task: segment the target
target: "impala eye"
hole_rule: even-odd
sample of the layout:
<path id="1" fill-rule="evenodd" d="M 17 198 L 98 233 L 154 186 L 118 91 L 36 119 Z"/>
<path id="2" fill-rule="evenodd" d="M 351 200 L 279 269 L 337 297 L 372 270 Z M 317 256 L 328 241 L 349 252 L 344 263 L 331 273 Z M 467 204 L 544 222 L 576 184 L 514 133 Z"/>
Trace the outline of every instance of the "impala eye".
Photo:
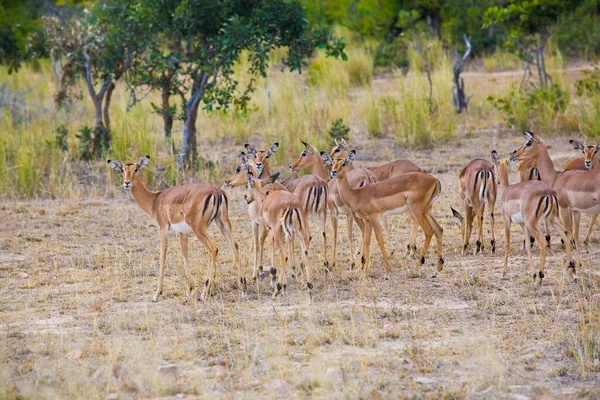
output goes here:
<path id="1" fill-rule="evenodd" d="M 306 156 L 306 152 L 302 152 L 301 155 L 301 157 L 305 157 Z"/>
<path id="2" fill-rule="evenodd" d="M 239 166 L 238 166 L 235 171 L 237 173 L 239 173 L 241 171 L 241 167 Z"/>
<path id="3" fill-rule="evenodd" d="M 341 149 L 337 148 L 334 150 L 334 153 L 338 153 L 340 150 Z"/>
<path id="4" fill-rule="evenodd" d="M 525 145 L 526 147 L 530 147 L 532 145 L 531 141 L 527 141 Z"/>

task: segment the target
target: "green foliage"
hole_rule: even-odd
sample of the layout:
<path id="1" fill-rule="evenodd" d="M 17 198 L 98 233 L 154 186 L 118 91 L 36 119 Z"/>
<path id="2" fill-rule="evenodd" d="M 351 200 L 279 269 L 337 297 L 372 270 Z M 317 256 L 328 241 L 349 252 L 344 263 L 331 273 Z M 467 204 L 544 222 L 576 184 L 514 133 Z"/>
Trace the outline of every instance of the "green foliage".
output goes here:
<path id="1" fill-rule="evenodd" d="M 582 77 L 575 82 L 576 94 L 580 98 L 581 104 L 580 128 L 582 132 L 588 136 L 596 138 L 600 137 L 600 114 L 598 111 L 600 108 L 600 68 L 596 65 L 593 70 L 582 70 Z"/>
<path id="2" fill-rule="evenodd" d="M 92 128 L 84 125 L 75 136 L 79 141 L 79 158 L 87 161 L 104 157 L 104 155 L 110 146 L 109 138 L 105 127 L 96 127 Z M 96 145 L 100 142 L 100 146 Z"/>
<path id="3" fill-rule="evenodd" d="M 343 118 L 339 118 L 334 121 L 331 127 L 328 132 L 329 136 L 334 140 L 340 141 L 342 139 L 348 140 L 350 135 L 350 128 L 344 124 Z"/>
<path id="4" fill-rule="evenodd" d="M 60 124 L 55 130 L 55 136 L 54 140 L 46 140 L 47 144 L 56 148 L 64 152 L 69 152 L 69 146 L 67 140 L 69 132 L 68 127 L 64 124 Z"/>
<path id="5" fill-rule="evenodd" d="M 552 130 L 558 113 L 565 111 L 569 101 L 567 94 L 557 85 L 553 85 L 546 89 L 540 89 L 533 91 L 526 92 L 518 90 L 516 85 L 512 85 L 511 89 L 505 97 L 494 98 L 492 95 L 486 99 L 493 104 L 495 108 L 504 113 L 507 121 L 509 125 L 519 130 L 534 129 L 538 127 L 546 131 Z"/>

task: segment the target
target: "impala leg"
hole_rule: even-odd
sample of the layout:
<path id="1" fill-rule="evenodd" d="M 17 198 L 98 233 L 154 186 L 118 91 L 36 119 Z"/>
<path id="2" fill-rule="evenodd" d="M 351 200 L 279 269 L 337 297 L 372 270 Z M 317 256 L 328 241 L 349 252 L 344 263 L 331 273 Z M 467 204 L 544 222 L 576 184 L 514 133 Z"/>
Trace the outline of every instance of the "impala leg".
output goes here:
<path id="1" fill-rule="evenodd" d="M 379 219 L 379 215 L 375 215 L 370 218 L 371 224 L 375 233 L 375 236 L 381 251 L 385 266 L 385 280 L 389 280 L 389 275 L 391 268 L 387 253 L 385 247 L 385 245 L 381 223 Z"/>
<path id="2" fill-rule="evenodd" d="M 276 286 L 277 278 L 277 270 L 275 267 L 275 237 L 274 237 L 276 233 L 275 230 L 271 230 L 271 247 L 270 245 L 271 251 L 271 267 L 270 271 L 271 275 L 271 287 L 275 287 Z"/>
<path id="3" fill-rule="evenodd" d="M 385 236 L 389 237 L 389 227 L 388 218 L 384 216 L 381 218 L 383 222 L 383 227 L 385 234 Z"/>
<path id="4" fill-rule="evenodd" d="M 425 235 L 425 239 L 423 247 L 421 251 L 421 255 L 419 260 L 417 260 L 417 267 L 422 266 L 425 262 L 425 257 L 427 253 L 430 243 L 434 233 L 433 229 L 429 222 L 425 213 L 417 211 L 414 215 L 415 218 L 419 223 L 423 230 Z"/>
<path id="5" fill-rule="evenodd" d="M 494 254 L 496 249 L 496 244 L 494 227 L 495 223 L 495 215 L 494 217 L 495 204 L 490 202 L 490 206 L 491 210 L 489 224 L 490 224 L 491 236 L 491 242 L 490 240 L 492 254 Z"/>
<path id="6" fill-rule="evenodd" d="M 159 269 L 158 286 L 155 294 L 152 299 L 153 302 L 156 302 L 163 291 L 163 284 L 166 256 L 168 245 L 168 234 L 166 230 L 167 229 L 159 228 L 160 232 L 159 231 L 160 236 L 161 246 L 161 252 L 159 264 Z"/>
<path id="7" fill-rule="evenodd" d="M 258 278 L 259 252 L 259 230 L 260 228 L 258 224 L 252 223 L 253 241 L 254 264 L 253 267 L 252 279 L 255 280 Z M 262 266 L 261 264 L 261 268 L 262 270 Z"/>
<path id="8" fill-rule="evenodd" d="M 564 246 L 565 251 L 567 255 L 567 268 L 573 280 L 577 280 L 578 278 L 576 272 L 576 264 L 573 259 L 571 250 L 569 246 Z M 568 234 L 561 225 L 557 218 L 550 219 L 550 223 L 560 236 L 564 243 L 569 243 L 570 239 Z"/>
<path id="9" fill-rule="evenodd" d="M 483 207 L 481 207 L 476 209 L 476 215 L 477 233 L 476 250 L 475 248 L 474 254 L 478 254 L 481 250 L 482 254 L 484 249 L 483 240 L 483 219 L 484 215 L 483 211 Z"/>
<path id="10" fill-rule="evenodd" d="M 372 225 L 370 219 L 364 219 L 365 227 L 363 235 L 363 253 L 361 257 L 361 263 L 363 270 L 364 268 L 366 273 L 369 269 L 370 263 L 369 257 L 370 253 L 370 244 L 372 229 Z"/>
<path id="11" fill-rule="evenodd" d="M 436 237 L 437 255 L 438 255 L 437 270 L 442 271 L 444 263 L 443 254 L 443 228 L 439 225 L 435 219 L 432 214 L 427 214 L 427 218 L 433 230 L 433 232 Z"/>
<path id="12" fill-rule="evenodd" d="M 544 236 L 541 232 L 538 227 L 538 221 L 535 217 L 527 221 L 526 222 L 526 226 L 529 233 L 535 240 L 540 250 L 540 261 L 539 272 L 537 273 L 533 269 L 533 278 L 535 283 L 539 277 L 540 285 L 544 276 L 544 270 L 546 258 L 547 248 L 544 238 Z M 531 255 L 531 249 L 532 248 L 528 247 L 529 251 L 530 264 L 532 264 Z"/>
<path id="13" fill-rule="evenodd" d="M 358 216 L 356 214 L 352 213 L 354 221 L 355 221 L 361 232 L 361 234 L 359 237 L 359 241 L 358 245 L 356 249 L 356 253 L 352 255 L 355 259 L 360 254 L 364 247 L 363 242 L 364 237 L 365 225 L 364 220 Z"/>
<path id="14" fill-rule="evenodd" d="M 411 227 L 408 248 L 408 255 L 416 256 L 417 252 L 417 246 L 416 246 L 418 227 L 418 222 L 411 216 L 413 215 L 409 215 Z"/>
<path id="15" fill-rule="evenodd" d="M 468 205 L 466 199 L 464 201 L 464 205 L 465 219 L 463 229 L 463 249 L 462 253 L 465 254 L 469 244 L 470 237 L 472 232 L 473 218 L 473 208 Z"/>
<path id="16" fill-rule="evenodd" d="M 301 248 L 302 252 L 302 256 L 305 267 L 306 284 L 309 292 L 309 301 L 311 305 L 313 302 L 313 285 L 311 279 L 311 269 L 308 257 L 307 242 L 305 235 L 299 234 Z"/>
<path id="17" fill-rule="evenodd" d="M 353 236 L 353 224 L 355 220 L 354 215 L 352 212 L 348 213 L 346 217 L 346 221 L 347 237 L 349 245 L 349 252 L 351 258 L 354 253 Z"/>
<path id="18" fill-rule="evenodd" d="M 273 299 L 279 294 L 283 292 L 285 295 L 285 289 L 283 285 L 285 280 L 285 270 L 288 259 L 285 248 L 286 247 L 284 241 L 282 237 L 282 231 L 281 233 L 278 228 L 277 230 L 273 232 L 274 242 L 279 251 L 280 259 L 280 272 L 272 295 Z"/>
<path id="19" fill-rule="evenodd" d="M 265 227 L 263 226 L 259 241 L 259 269 L 260 269 L 259 273 L 259 277 L 264 280 L 264 273 L 263 268 L 264 264 L 263 262 L 264 248 L 264 244 L 268 234 L 269 230 Z"/>
<path id="20" fill-rule="evenodd" d="M 546 244 L 547 247 L 551 247 L 551 242 L 550 244 L 551 238 L 550 233 L 549 224 L 548 220 L 544 219 L 545 236 L 545 240 Z"/>
<path id="21" fill-rule="evenodd" d="M 569 238 L 572 240 L 573 230 L 573 217 L 571 213 L 571 210 L 565 207 L 559 207 L 559 214 L 562 225 L 568 233 Z M 569 244 L 565 242 L 563 244 L 561 240 L 561 242 L 563 246 L 563 247 L 568 245 Z"/>
<path id="22" fill-rule="evenodd" d="M 527 245 L 526 247 L 528 258 L 529 268 L 530 266 L 531 270 L 535 271 L 533 264 L 531 246 Z M 534 238 L 531 234 L 528 226 L 525 223 L 524 231 L 526 240 L 529 240 Z M 533 241 L 534 240 L 530 241 L 533 242 Z"/>
<path id="23" fill-rule="evenodd" d="M 338 215 L 337 211 L 335 207 L 331 207 L 330 210 L 330 217 L 332 225 L 333 233 L 333 255 L 332 266 L 336 267 L 335 266 L 337 262 L 337 246 L 338 224 Z M 350 241 L 350 246 L 352 246 L 352 244 Z"/>
<path id="24" fill-rule="evenodd" d="M 588 250 L 589 243 L 590 241 L 590 237 L 592 233 L 598 214 L 591 214 L 591 217 L 589 222 L 588 231 L 583 243 L 586 247 L 586 250 Z"/>
<path id="25" fill-rule="evenodd" d="M 247 293 L 247 283 L 246 278 L 243 274 L 239 253 L 239 246 L 233 239 L 231 231 L 231 224 L 228 218 L 221 217 L 216 219 L 216 223 L 219 229 L 223 235 L 226 239 L 234 256 L 234 263 L 236 267 L 238 273 L 238 277 L 241 289 L 241 297 L 244 298 Z M 216 268 L 214 272 L 216 275 Z"/>
<path id="26" fill-rule="evenodd" d="M 327 210 L 324 206 L 321 212 L 321 228 L 323 239 L 323 251 L 324 265 L 328 271 L 329 263 L 327 257 L 327 245 L 326 226 L 327 214 Z"/>
<path id="27" fill-rule="evenodd" d="M 578 211 L 572 211 L 573 221 L 573 235 L 574 247 L 579 250 L 579 239 L 580 221 L 581 213 Z"/>
<path id="28" fill-rule="evenodd" d="M 503 278 L 505 278 L 507 274 L 507 266 L 510 247 L 511 224 L 510 217 L 506 218 L 505 219 L 505 250 L 504 259 Z"/>
<path id="29" fill-rule="evenodd" d="M 187 295 L 188 297 L 192 294 L 193 290 L 193 284 L 190 272 L 188 256 L 188 235 L 183 233 L 179 233 L 179 239 L 181 250 L 182 255 L 184 259 L 184 268 L 188 285 L 188 291 Z"/>
<path id="30" fill-rule="evenodd" d="M 210 265 L 208 270 L 206 274 L 206 278 L 204 284 L 204 288 L 200 298 L 203 300 L 205 299 L 211 294 L 213 282 L 216 272 L 216 259 L 218 251 L 216 247 L 212 242 L 209 237 L 205 229 L 199 228 L 192 228 L 195 235 L 198 239 L 204 246 L 209 254 L 210 260 Z"/>

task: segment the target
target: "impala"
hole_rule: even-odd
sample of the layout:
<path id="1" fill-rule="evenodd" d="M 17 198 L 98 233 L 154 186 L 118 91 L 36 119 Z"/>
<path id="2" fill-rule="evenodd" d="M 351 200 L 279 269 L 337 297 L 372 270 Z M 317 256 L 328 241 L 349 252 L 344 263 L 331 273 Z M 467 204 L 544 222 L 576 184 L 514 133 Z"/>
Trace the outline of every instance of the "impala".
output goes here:
<path id="1" fill-rule="evenodd" d="M 578 250 L 578 244 L 579 224 L 573 224 L 573 218 L 577 221 L 581 212 L 589 214 L 600 214 L 600 171 L 569 170 L 565 171 L 556 171 L 553 163 L 548 153 L 547 148 L 542 139 L 530 132 L 523 132 L 527 138 L 526 143 L 511 154 L 511 160 L 520 161 L 524 160 L 535 159 L 539 169 L 541 180 L 555 189 L 558 196 L 560 217 L 566 230 L 573 234 L 574 242 Z"/>
<path id="2" fill-rule="evenodd" d="M 505 250 L 503 276 L 507 275 L 507 266 L 510 247 L 510 229 L 512 223 L 524 223 L 525 238 L 530 237 L 531 243 L 537 242 L 540 249 L 540 261 L 539 272 L 536 273 L 533 264 L 531 246 L 526 246 L 530 268 L 534 271 L 533 276 L 534 282 L 539 278 L 540 285 L 543 279 L 547 248 L 543 243 L 543 235 L 538 227 L 538 222 L 542 218 L 558 232 L 564 242 L 568 244 L 568 239 L 564 229 L 560 224 L 558 220 L 559 204 L 558 206 L 557 192 L 551 187 L 542 181 L 525 181 L 513 185 L 509 185 L 508 160 L 499 160 L 498 153 L 494 150 L 491 155 L 502 192 L 501 200 L 503 217 L 505 222 Z M 565 249 L 567 254 L 568 270 L 572 273 L 573 279 L 577 279 L 575 272 L 575 264 L 572 258 L 570 246 L 566 245 Z"/>
<path id="3" fill-rule="evenodd" d="M 323 166 L 323 162 L 331 163 L 331 159 L 323 158 L 315 147 L 308 143 L 302 142 L 305 146 L 305 150 L 297 160 L 291 166 L 294 170 L 301 169 L 307 169 L 313 174 L 327 181 L 328 189 L 328 206 L 332 223 L 333 231 L 333 258 L 332 265 L 336 266 L 337 258 L 337 247 L 338 213 L 347 214 L 348 218 L 347 223 L 347 232 L 350 249 L 350 255 L 354 254 L 353 245 L 352 223 L 354 220 L 362 231 L 364 225 L 360 219 L 355 219 L 353 214 L 339 196 L 337 181 L 333 179 L 329 180 L 327 175 Z M 360 187 L 376 180 L 374 175 L 365 169 L 354 169 L 348 173 L 348 179 L 352 187 Z"/>
<path id="4" fill-rule="evenodd" d="M 490 209 L 491 249 L 493 255 L 495 251 L 494 216 L 494 211 L 497 193 L 497 185 L 493 171 L 494 167 L 489 161 L 481 159 L 474 159 L 465 166 L 461 171 L 459 176 L 460 188 L 460 193 L 463 203 L 464 217 L 457 211 L 451 208 L 453 214 L 460 222 L 461 230 L 463 238 L 463 255 L 467 249 L 472 230 L 473 220 L 473 213 L 475 213 L 478 232 L 475 253 L 484 250 L 483 240 L 483 221 L 486 201 Z"/>
<path id="5" fill-rule="evenodd" d="M 308 222 L 306 214 L 299 199 L 290 192 L 282 191 L 273 192 L 267 196 L 262 189 L 260 179 L 255 179 L 252 173 L 247 173 L 248 189 L 247 200 L 249 204 L 255 203 L 259 212 L 254 223 L 259 223 L 263 229 L 261 237 L 261 254 L 265 238 L 269 232 L 274 242 L 271 251 L 272 264 L 270 269 L 272 282 L 274 287 L 273 299 L 280 293 L 285 295 L 287 287 L 286 270 L 288 259 L 285 248 L 285 243 L 288 242 L 290 255 L 294 253 L 293 236 L 297 235 L 300 241 L 306 276 L 306 285 L 309 291 L 310 302 L 312 303 L 312 292 L 313 286 L 311 282 L 310 267 L 307 247 L 310 241 L 310 236 Z M 277 270 L 274 266 L 274 246 L 278 248 L 280 255 L 280 273 L 277 277 Z"/>
<path id="6" fill-rule="evenodd" d="M 267 151 L 261 150 L 257 151 L 255 147 L 249 144 L 245 144 L 245 148 L 249 155 L 253 156 L 255 160 L 255 165 L 256 169 L 259 174 L 254 176 L 259 178 L 263 176 L 266 177 L 271 176 L 271 173 L 268 161 L 271 156 L 277 152 L 279 146 L 277 142 L 273 143 Z"/>
<path id="7" fill-rule="evenodd" d="M 600 170 L 600 159 L 596 157 L 597 153 L 600 148 L 600 143 L 596 146 L 592 145 L 584 146 L 577 140 L 571 140 L 569 141 L 575 150 L 583 151 L 582 152 L 585 156 L 576 158 L 569 162 L 565 168 L 565 170 L 586 170 L 584 169 L 593 170 Z M 597 214 L 592 214 L 590 220 L 587 234 L 584 240 L 584 244 L 588 247 L 593 227 L 597 218 Z M 579 225 L 579 219 L 574 222 Z"/>
<path id="8" fill-rule="evenodd" d="M 366 169 L 375 175 L 376 181 L 381 181 L 410 172 L 423 172 L 422 169 L 412 162 L 408 160 L 399 159 L 382 165 L 377 167 L 371 167 Z M 345 160 L 349 151 L 348 145 L 344 138 L 340 142 L 336 141 L 335 145 L 331 150 L 329 154 L 333 160 L 340 159 Z M 417 250 L 416 245 L 416 239 L 418 224 L 411 217 L 411 231 L 407 248 L 407 255 L 412 254 L 416 255 Z M 389 231 L 387 218 L 384 217 L 382 221 L 386 234 L 389 234 Z M 354 168 L 352 162 L 346 166 L 348 172 Z"/>
<path id="9" fill-rule="evenodd" d="M 259 176 L 259 173 L 253 164 L 251 164 L 245 152 L 241 152 L 240 156 L 241 164 L 237 166 L 232 176 L 231 176 L 225 180 L 226 187 L 230 187 L 230 188 L 243 186 L 247 185 L 247 173 L 250 172 L 255 176 Z M 278 182 L 273 182 L 265 185 L 263 189 L 264 189 L 267 194 L 275 190 L 287 190 L 285 186 Z"/>
<path id="10" fill-rule="evenodd" d="M 163 291 L 163 282 L 169 231 L 178 232 L 188 286 L 188 296 L 193 292 L 193 283 L 189 272 L 188 251 L 188 234 L 193 233 L 204 246 L 210 255 L 210 266 L 206 274 L 202 299 L 210 294 L 216 273 L 216 262 L 218 250 L 211 240 L 208 234 L 208 228 L 214 221 L 231 247 L 240 280 L 242 298 L 246 293 L 246 279 L 242 274 L 237 243 L 233 240 L 231 232 L 231 225 L 228 215 L 228 200 L 226 194 L 215 185 L 202 183 L 184 185 L 174 187 L 157 192 L 149 191 L 137 175 L 139 171 L 149 163 L 149 156 L 139 158 L 138 163 L 127 163 L 123 164 L 115 160 L 107 160 L 110 167 L 122 173 L 124 189 L 130 190 L 136 202 L 142 210 L 151 216 L 158 224 L 161 247 L 160 264 L 157 290 L 151 301 L 156 302 Z"/>
<path id="11" fill-rule="evenodd" d="M 425 240 L 418 265 L 424 264 L 426 255 L 432 236 L 436 236 L 438 258 L 437 270 L 441 272 L 444 262 L 442 255 L 442 242 L 443 230 L 430 213 L 432 204 L 436 201 L 441 191 L 441 184 L 437 179 L 428 174 L 421 172 L 408 173 L 358 188 L 352 188 L 349 184 L 346 171 L 347 165 L 353 162 L 356 152 L 351 149 L 345 160 L 339 159 L 334 161 L 331 171 L 331 177 L 338 180 L 339 193 L 342 199 L 355 214 L 363 219 L 365 223 L 363 234 L 363 250 L 362 263 L 364 268 L 369 259 L 371 232 L 375 230 L 375 235 L 383 256 L 385 267 L 385 278 L 389 280 L 390 265 L 386 251 L 380 219 L 380 215 L 391 215 L 409 212 L 412 219 L 416 220 L 425 232 Z"/>

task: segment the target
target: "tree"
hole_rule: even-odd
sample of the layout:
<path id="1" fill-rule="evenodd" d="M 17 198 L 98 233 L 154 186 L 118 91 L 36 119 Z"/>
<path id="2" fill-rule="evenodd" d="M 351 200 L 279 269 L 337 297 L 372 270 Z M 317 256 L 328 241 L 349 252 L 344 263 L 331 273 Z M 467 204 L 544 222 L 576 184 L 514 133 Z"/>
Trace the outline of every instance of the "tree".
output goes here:
<path id="1" fill-rule="evenodd" d="M 102 4 L 66 21 L 62 21 L 55 17 L 44 17 L 44 27 L 48 48 L 53 60 L 53 69 L 60 82 L 55 97 L 58 108 L 67 105 L 72 99 L 81 97 L 79 85 L 82 77 L 88 94 L 94 105 L 95 111 L 95 125 L 93 131 L 93 140 L 91 153 L 98 158 L 110 145 L 111 140 L 109 111 L 115 84 L 131 66 L 131 62 L 136 53 L 144 48 L 146 36 L 142 35 L 141 27 L 134 18 L 133 1 L 123 0 L 113 0 Z M 61 68 L 54 68 L 57 64 Z"/>
<path id="2" fill-rule="evenodd" d="M 333 37 L 327 30 L 310 30 L 302 4 L 298 1 L 272 0 L 150 0 L 146 1 L 138 0 L 138 13 L 144 15 L 149 34 L 167 41 L 157 41 L 155 46 L 134 63 L 137 68 L 138 78 L 131 80 L 135 86 L 150 85 L 156 88 L 164 84 L 164 97 L 177 93 L 183 104 L 182 118 L 184 122 L 183 140 L 178 165 L 190 165 L 197 157 L 197 137 L 196 122 L 201 102 L 207 111 L 232 107 L 245 111 L 258 78 L 266 76 L 269 66 L 269 54 L 272 50 L 283 47 L 288 49 L 287 57 L 283 61 L 284 68 L 300 72 L 306 58 L 317 48 L 325 48 L 327 55 L 345 58 L 343 40 Z M 250 80 L 243 88 L 233 75 L 233 66 L 242 54 L 248 54 Z M 163 100 L 160 112 L 171 111 L 171 106 Z M 170 78 L 161 80 L 161 76 Z"/>
<path id="3" fill-rule="evenodd" d="M 485 26 L 489 27 L 495 24 L 504 25 L 508 31 L 508 36 L 505 44 L 508 49 L 514 52 L 525 62 L 525 66 L 522 87 L 528 83 L 537 89 L 545 90 L 552 81 L 546 69 L 544 51 L 549 38 L 554 32 L 561 18 L 572 12 L 581 4 L 581 0 L 512 0 L 504 7 L 493 6 L 487 10 L 484 17 Z M 532 65 L 537 71 L 538 83 L 539 87 L 528 81 Z"/>

